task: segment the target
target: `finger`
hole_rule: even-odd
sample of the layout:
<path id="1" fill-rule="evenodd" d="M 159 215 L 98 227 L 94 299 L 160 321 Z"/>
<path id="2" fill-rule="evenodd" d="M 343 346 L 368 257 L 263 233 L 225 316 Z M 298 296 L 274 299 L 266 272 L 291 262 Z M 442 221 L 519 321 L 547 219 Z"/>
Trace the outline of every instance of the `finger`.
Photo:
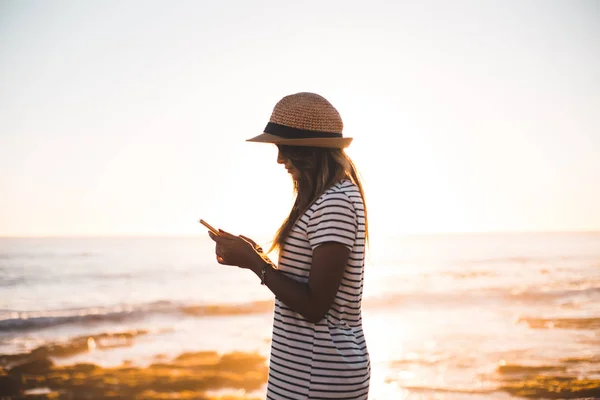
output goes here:
<path id="1" fill-rule="evenodd" d="M 237 236 L 225 231 L 221 229 L 219 229 L 219 234 L 220 232 L 221 237 L 231 239 L 237 238 Z"/>
<path id="2" fill-rule="evenodd" d="M 239 235 L 239 237 L 251 245 L 252 245 L 255 250 L 259 252 L 263 252 L 263 251 L 262 247 L 255 242 L 253 240 L 242 235 Z"/>
<path id="3" fill-rule="evenodd" d="M 230 263 L 232 262 L 226 261 L 226 257 L 217 257 L 217 262 L 222 265 L 234 265 Z"/>
<path id="4" fill-rule="evenodd" d="M 211 239 L 217 243 L 219 243 L 221 244 L 229 242 L 231 239 L 221 236 L 216 235 L 209 231 L 209 235 Z"/>
<path id="5" fill-rule="evenodd" d="M 222 257 L 227 257 L 228 254 L 231 254 L 231 251 L 229 247 L 225 245 L 221 244 L 217 244 L 215 250 L 215 254 Z"/>

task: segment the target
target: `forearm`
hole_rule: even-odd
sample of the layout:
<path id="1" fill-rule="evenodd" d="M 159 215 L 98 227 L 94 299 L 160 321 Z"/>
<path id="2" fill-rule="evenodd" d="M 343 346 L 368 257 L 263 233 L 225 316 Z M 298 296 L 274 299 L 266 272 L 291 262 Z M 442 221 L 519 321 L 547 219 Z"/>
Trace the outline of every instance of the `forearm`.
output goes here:
<path id="1" fill-rule="evenodd" d="M 314 294 L 312 293 L 308 284 L 294 280 L 270 265 L 267 265 L 265 277 L 265 284 L 273 293 L 278 298 L 288 307 L 297 313 L 301 315 L 310 322 L 316 323 L 322 319 L 323 314 L 319 312 Z M 260 260 L 250 268 L 260 279 L 266 261 Z"/>

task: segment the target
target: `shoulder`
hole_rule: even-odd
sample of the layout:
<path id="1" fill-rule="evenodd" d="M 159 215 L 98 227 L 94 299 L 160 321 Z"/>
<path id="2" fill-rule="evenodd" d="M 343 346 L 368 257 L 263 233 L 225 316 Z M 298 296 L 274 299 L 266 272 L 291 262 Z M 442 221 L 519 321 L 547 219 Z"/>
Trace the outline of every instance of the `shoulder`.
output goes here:
<path id="1" fill-rule="evenodd" d="M 349 210 L 356 211 L 357 205 L 362 205 L 362 198 L 358 186 L 349 180 L 343 180 L 334 185 L 323 193 L 313 204 L 310 208 L 311 214 L 321 209 L 334 206 L 338 206 L 344 208 L 348 208 Z"/>
<path id="2" fill-rule="evenodd" d="M 307 215 L 310 220 L 314 221 L 328 215 L 333 216 L 335 215 L 349 217 L 353 219 L 357 216 L 357 211 L 362 210 L 362 199 L 357 186 L 349 180 L 343 180 L 334 185 L 323 193 L 313 204 L 309 209 Z"/>
<path id="3" fill-rule="evenodd" d="M 353 247 L 359 227 L 359 214 L 353 199 L 355 186 L 352 182 L 344 180 L 336 184 L 322 194 L 310 208 L 307 214 L 307 235 L 313 251 L 319 245 L 326 242 L 338 242 L 344 244 L 349 250 Z"/>

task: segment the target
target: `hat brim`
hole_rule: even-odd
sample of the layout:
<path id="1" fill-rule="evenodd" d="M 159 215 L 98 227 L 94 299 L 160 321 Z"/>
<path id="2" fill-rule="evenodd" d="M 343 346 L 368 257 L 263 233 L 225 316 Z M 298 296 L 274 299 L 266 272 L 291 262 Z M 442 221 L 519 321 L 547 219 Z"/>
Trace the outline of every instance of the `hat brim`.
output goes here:
<path id="1" fill-rule="evenodd" d="M 268 143 L 295 146 L 319 147 L 334 148 L 346 148 L 349 146 L 353 139 L 348 137 L 336 138 L 311 138 L 291 139 L 283 138 L 279 136 L 267 133 L 263 133 L 245 141 L 249 142 Z"/>

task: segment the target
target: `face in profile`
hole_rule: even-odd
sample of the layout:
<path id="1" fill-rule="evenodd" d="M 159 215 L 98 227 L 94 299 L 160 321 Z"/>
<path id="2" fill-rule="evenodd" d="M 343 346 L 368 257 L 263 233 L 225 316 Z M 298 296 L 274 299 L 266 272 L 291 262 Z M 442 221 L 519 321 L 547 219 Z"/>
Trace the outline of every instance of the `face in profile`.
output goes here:
<path id="1" fill-rule="evenodd" d="M 299 181 L 301 177 L 300 170 L 293 164 L 291 159 L 286 153 L 282 146 L 278 146 L 278 150 L 277 161 L 278 163 L 283 165 L 295 181 Z"/>

